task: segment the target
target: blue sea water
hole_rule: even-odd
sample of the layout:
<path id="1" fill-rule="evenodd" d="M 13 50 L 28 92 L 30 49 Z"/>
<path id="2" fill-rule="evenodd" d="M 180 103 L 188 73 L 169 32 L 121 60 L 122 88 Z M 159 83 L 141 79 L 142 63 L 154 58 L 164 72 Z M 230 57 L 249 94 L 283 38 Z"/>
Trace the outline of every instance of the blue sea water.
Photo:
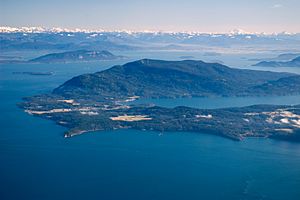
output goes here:
<path id="1" fill-rule="evenodd" d="M 254 199 L 275 200 L 295 200 L 300 198 L 300 144 L 268 139 L 257 139 L 253 138 L 240 142 L 206 134 L 186 133 L 166 133 L 162 135 L 156 132 L 128 130 L 123 130 L 104 132 L 95 132 L 68 139 L 63 138 L 64 128 L 52 122 L 26 114 L 15 105 L 25 96 L 48 92 L 66 80 L 76 75 L 103 70 L 117 62 L 102 62 L 98 63 L 39 65 L 0 65 L 0 126 L 0 199 L 6 200 L 15 199 L 50 199 L 99 199 L 103 200 L 120 199 L 163 199 L 224 199 L 233 200 L 237 199 L 246 200 Z M 300 103 L 299 95 L 290 97 L 240 98 L 191 99 L 167 100 L 156 100 L 156 104 L 172 107 L 178 105 L 185 105 L 206 108 L 225 107 L 251 105 L 257 103 L 291 104 Z M 37 76 L 12 74 L 16 71 L 33 71 L 54 72 L 54 76 Z"/>
<path id="2" fill-rule="evenodd" d="M 188 98 L 166 99 L 138 99 L 133 103 L 142 104 L 154 104 L 158 106 L 169 107 L 183 106 L 181 105 L 192 107 L 204 109 L 224 108 L 233 107 L 241 107 L 245 106 L 261 104 L 280 105 L 295 105 L 300 104 L 300 95 L 296 95 L 292 96 L 282 96 L 276 97 L 272 96 L 260 97 L 225 97 L 219 98 L 221 97 L 203 98 Z"/>

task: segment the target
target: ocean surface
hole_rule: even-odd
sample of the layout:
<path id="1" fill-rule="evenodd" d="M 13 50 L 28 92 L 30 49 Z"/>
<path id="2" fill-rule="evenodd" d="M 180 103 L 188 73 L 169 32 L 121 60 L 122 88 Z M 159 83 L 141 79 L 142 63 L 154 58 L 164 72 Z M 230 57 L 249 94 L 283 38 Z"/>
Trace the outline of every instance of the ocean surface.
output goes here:
<path id="1" fill-rule="evenodd" d="M 0 126 L 0 200 L 18 200 L 22 199 L 51 200 L 70 199 L 74 200 L 91 199 L 105 200 L 120 199 L 167 200 L 198 199 L 252 200 L 256 199 L 269 200 L 298 200 L 300 196 L 300 144 L 268 139 L 260 139 L 252 138 L 239 142 L 232 141 L 228 139 L 207 134 L 185 133 L 166 133 L 162 135 L 156 132 L 128 130 L 122 130 L 106 132 L 95 132 L 68 139 L 63 138 L 63 134 L 66 129 L 57 125 L 53 122 L 26 114 L 15 105 L 22 100 L 22 97 L 48 92 L 73 76 L 103 70 L 115 64 L 120 64 L 126 61 L 96 63 L 37 65 L 20 64 L 0 65 Z M 259 103 L 292 104 L 300 103 L 300 96 L 285 97 L 241 98 L 216 98 L 212 99 L 200 98 L 169 100 L 154 100 L 156 104 L 171 107 L 182 105 L 192 106 L 202 108 L 213 108 L 252 105 Z M 54 72 L 54 76 L 37 76 L 12 73 L 21 71 L 42 72 Z M 150 102 L 146 99 L 139 102 Z"/>

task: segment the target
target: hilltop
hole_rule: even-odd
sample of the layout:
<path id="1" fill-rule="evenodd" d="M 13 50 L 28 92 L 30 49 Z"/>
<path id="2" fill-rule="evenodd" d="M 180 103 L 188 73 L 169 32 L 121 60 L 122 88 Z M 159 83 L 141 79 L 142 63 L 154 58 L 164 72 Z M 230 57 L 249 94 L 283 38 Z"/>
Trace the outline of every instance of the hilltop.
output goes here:
<path id="1" fill-rule="evenodd" d="M 293 75 L 291 74 L 239 69 L 232 68 L 216 63 L 206 63 L 202 61 L 189 60 L 179 61 L 169 61 L 145 59 L 121 65 L 115 66 L 107 70 L 91 74 L 86 74 L 75 77 L 69 80 L 54 90 L 54 94 L 70 97 L 86 96 L 116 97 L 139 96 L 149 98 L 166 98 L 189 97 L 230 96 L 248 96 L 275 95 L 279 94 L 276 90 L 269 87 L 268 91 L 261 91 L 258 93 L 251 88 L 258 87 L 270 81 L 275 81 L 281 78 L 287 78 Z M 300 93 L 300 87 L 297 85 L 289 84 L 284 86 L 290 89 L 288 91 L 282 88 L 280 95 L 288 95 L 291 88 L 294 88 L 293 93 Z M 293 78 L 300 79 L 300 75 Z"/>

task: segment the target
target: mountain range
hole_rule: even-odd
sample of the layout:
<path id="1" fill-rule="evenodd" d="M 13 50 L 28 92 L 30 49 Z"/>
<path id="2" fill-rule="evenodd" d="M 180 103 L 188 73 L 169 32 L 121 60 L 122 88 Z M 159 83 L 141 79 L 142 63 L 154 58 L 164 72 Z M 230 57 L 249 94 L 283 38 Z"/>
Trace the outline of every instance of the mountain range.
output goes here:
<path id="1" fill-rule="evenodd" d="M 174 49 L 195 50 L 203 50 L 203 47 L 220 47 L 224 48 L 241 46 L 260 47 L 272 46 L 277 49 L 283 46 L 287 48 L 299 48 L 300 44 L 300 34 L 290 34 L 286 33 L 276 34 L 262 34 L 242 32 L 222 33 L 210 33 L 188 32 L 152 32 L 142 31 L 138 32 L 126 31 L 109 31 L 71 30 L 58 28 L 54 29 L 46 29 L 38 27 L 17 28 L 3 27 L 0 30 L 0 49 L 8 51 L 15 50 L 65 50 L 65 51 L 85 49 L 90 50 L 134 50 L 147 49 L 158 50 L 165 49 L 170 50 Z"/>

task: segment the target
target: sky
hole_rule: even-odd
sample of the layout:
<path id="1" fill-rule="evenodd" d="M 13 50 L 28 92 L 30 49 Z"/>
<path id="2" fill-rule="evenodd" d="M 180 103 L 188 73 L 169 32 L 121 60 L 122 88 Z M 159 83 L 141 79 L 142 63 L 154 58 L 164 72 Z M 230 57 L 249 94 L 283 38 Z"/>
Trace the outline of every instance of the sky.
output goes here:
<path id="1" fill-rule="evenodd" d="M 300 0 L 0 0 L 0 26 L 9 26 L 13 27 L 32 26 L 74 28 L 117 30 L 125 29 L 135 31 L 149 30 L 152 31 L 187 31 L 210 32 L 228 32 L 235 29 L 241 29 L 250 32 L 264 32 L 268 33 L 288 31 L 289 32 L 300 32 Z"/>

